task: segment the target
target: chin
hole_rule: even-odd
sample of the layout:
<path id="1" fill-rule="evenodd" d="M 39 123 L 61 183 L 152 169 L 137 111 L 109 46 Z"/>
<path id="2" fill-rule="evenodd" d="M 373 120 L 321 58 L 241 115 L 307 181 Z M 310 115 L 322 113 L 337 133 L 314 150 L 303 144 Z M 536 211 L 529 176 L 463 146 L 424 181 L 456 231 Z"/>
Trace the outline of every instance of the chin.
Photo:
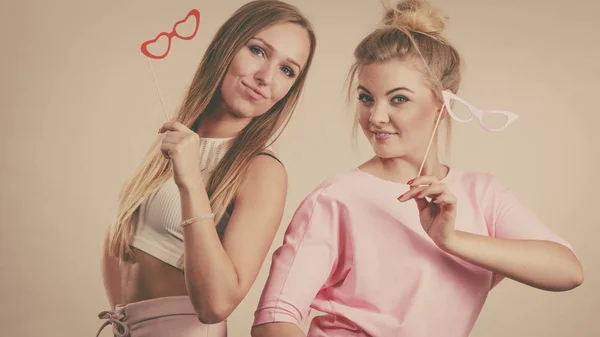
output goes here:
<path id="1" fill-rule="evenodd" d="M 245 119 L 254 117 L 260 114 L 258 107 L 250 102 L 241 97 L 229 97 L 225 94 L 219 109 L 226 111 L 229 115 L 236 118 Z"/>
<path id="2" fill-rule="evenodd" d="M 268 112 L 269 109 L 259 109 L 261 110 L 254 108 L 245 108 L 247 109 L 242 109 L 236 110 L 235 115 L 241 118 L 252 118 L 261 116 Z"/>
<path id="3" fill-rule="evenodd" d="M 382 149 L 377 147 L 373 147 L 373 150 L 376 156 L 382 158 L 388 158 L 395 157 L 394 153 L 392 153 L 392 151 Z"/>
<path id="4" fill-rule="evenodd" d="M 254 117 L 253 111 L 245 109 L 237 109 L 230 112 L 236 117 L 245 119 Z"/>
<path id="5" fill-rule="evenodd" d="M 376 156 L 383 159 L 387 159 L 396 158 L 400 156 L 398 154 L 392 153 L 388 151 L 375 151 L 375 156 Z"/>
<path id="6" fill-rule="evenodd" d="M 229 107 L 230 114 L 238 118 L 250 118 L 254 117 L 259 114 L 255 106 L 252 106 L 243 101 L 242 101 Z"/>
<path id="7" fill-rule="evenodd" d="M 381 158 L 384 159 L 396 158 L 404 156 L 406 154 L 405 151 L 397 146 L 383 146 L 380 144 L 371 144 L 373 150 L 376 156 Z"/>

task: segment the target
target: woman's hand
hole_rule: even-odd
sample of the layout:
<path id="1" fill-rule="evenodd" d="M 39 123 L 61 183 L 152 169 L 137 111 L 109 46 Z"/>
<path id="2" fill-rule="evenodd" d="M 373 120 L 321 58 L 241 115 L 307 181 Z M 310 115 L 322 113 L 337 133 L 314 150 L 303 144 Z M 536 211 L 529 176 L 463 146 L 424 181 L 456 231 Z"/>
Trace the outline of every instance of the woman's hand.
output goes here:
<path id="1" fill-rule="evenodd" d="M 420 221 L 423 228 L 434 242 L 442 249 L 453 239 L 456 233 L 455 229 L 456 211 L 456 198 L 449 190 L 447 186 L 436 177 L 432 176 L 420 176 L 408 182 L 411 187 L 409 191 L 399 197 L 398 200 L 404 202 L 411 199 L 415 200 L 419 211 Z M 425 198 L 429 197 L 430 201 Z"/>
<path id="2" fill-rule="evenodd" d="M 158 133 L 163 134 L 161 149 L 164 157 L 172 161 L 175 183 L 180 188 L 190 188 L 202 181 L 200 162 L 200 139 L 198 134 L 179 122 L 173 121 L 169 121 L 161 126 Z"/>

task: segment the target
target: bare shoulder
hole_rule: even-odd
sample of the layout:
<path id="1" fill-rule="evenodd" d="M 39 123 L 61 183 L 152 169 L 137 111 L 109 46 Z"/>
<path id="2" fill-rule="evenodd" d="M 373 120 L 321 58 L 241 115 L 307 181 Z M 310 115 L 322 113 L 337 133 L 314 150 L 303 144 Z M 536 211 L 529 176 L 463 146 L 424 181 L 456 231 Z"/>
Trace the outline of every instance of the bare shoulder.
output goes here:
<path id="1" fill-rule="evenodd" d="M 264 150 L 265 153 L 269 153 L 269 155 L 261 154 L 257 155 L 251 160 L 244 182 L 244 186 L 249 186 L 256 187 L 257 183 L 259 185 L 268 184 L 269 186 L 273 185 L 277 185 L 277 188 L 284 187 L 287 185 L 287 171 L 285 167 L 278 158 L 276 158 L 273 152 L 269 150 Z"/>

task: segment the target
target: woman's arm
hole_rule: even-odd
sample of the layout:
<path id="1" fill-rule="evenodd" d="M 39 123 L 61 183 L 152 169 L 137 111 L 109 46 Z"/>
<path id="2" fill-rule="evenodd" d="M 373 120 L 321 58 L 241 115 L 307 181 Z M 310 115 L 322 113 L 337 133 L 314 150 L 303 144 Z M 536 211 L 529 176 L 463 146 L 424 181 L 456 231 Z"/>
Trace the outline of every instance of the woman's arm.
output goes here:
<path id="1" fill-rule="evenodd" d="M 222 244 L 217 234 L 213 220 L 204 220 L 184 227 L 185 267 L 186 283 L 191 300 L 198 313 L 199 320 L 207 324 L 215 323 L 225 320 L 244 298 L 255 279 L 264 261 L 282 219 L 287 192 L 287 177 L 285 169 L 279 162 L 268 156 L 259 155 L 252 160 L 239 194 L 236 198 L 234 211 L 230 218 Z M 180 188 L 182 211 L 182 219 L 188 219 L 212 213 L 204 184 L 200 180 L 193 186 Z"/>
<path id="2" fill-rule="evenodd" d="M 481 191 L 471 199 L 479 201 L 477 207 L 483 211 L 490 236 L 481 235 L 455 230 L 457 204 L 456 198 L 445 184 L 431 176 L 421 176 L 410 182 L 413 188 L 398 199 L 403 202 L 412 198 L 416 201 L 423 227 L 438 246 L 448 253 L 500 275 L 540 289 L 555 291 L 567 291 L 583 283 L 583 272 L 581 264 L 567 242 L 554 233 L 540 221 L 538 217 L 519 202 L 514 192 L 504 187 L 492 176 L 488 174 L 488 179 L 478 181 L 469 189 Z M 427 201 L 426 197 L 430 197 L 432 201 Z"/>
<path id="3" fill-rule="evenodd" d="M 286 230 L 283 244 L 274 252 L 269 274 L 256 311 L 251 333 L 253 337 L 306 336 L 299 326 L 308 316 L 311 304 L 319 311 L 322 305 L 328 305 L 327 300 L 322 298 L 316 299 L 320 290 L 339 281 L 336 271 L 344 268 L 338 260 L 340 245 L 340 228 L 344 219 L 338 203 L 332 198 L 325 195 L 324 189 L 319 188 L 303 200 L 295 212 Z"/>
<path id="4" fill-rule="evenodd" d="M 554 232 L 531 210 L 520 201 L 515 191 L 505 186 L 491 174 L 487 174 L 487 183 L 481 183 L 485 188 L 481 200 L 481 205 L 485 215 L 489 233 L 491 237 L 481 237 L 458 232 L 454 243 L 449 245 L 452 252 L 466 260 L 496 272 L 496 285 L 503 276 L 540 289 L 551 291 L 566 291 L 574 288 L 582 284 L 584 279 L 582 266 L 570 244 Z"/>
<path id="5" fill-rule="evenodd" d="M 583 280 L 583 272 L 582 267 L 575 255 L 567 247 L 555 242 L 539 240 L 511 239 L 484 236 L 460 231 L 456 231 L 454 235 L 442 244 L 442 249 L 451 254 L 461 258 L 471 263 L 487 269 L 519 282 L 544 290 L 555 291 L 563 291 L 570 290 L 582 284 Z"/>

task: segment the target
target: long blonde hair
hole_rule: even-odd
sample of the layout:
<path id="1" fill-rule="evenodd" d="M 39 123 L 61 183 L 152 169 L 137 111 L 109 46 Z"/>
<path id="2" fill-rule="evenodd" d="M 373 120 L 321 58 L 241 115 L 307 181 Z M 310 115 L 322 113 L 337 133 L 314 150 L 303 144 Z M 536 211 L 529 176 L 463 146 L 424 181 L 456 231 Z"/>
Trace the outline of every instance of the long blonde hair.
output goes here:
<path id="1" fill-rule="evenodd" d="M 384 62 L 392 59 L 411 60 L 424 77 L 437 100 L 442 100 L 442 90 L 451 90 L 454 94 L 458 91 L 461 79 L 461 58 L 458 52 L 443 35 L 446 18 L 439 9 L 434 7 L 427 0 L 405 0 L 390 8 L 384 4 L 386 8 L 380 27 L 376 29 L 364 38 L 355 49 L 354 53 L 355 61 L 349 71 L 347 81 L 349 99 L 355 89 L 354 83 L 357 75 L 361 68 L 369 64 Z M 450 141 L 451 127 L 451 118 L 445 118 L 446 144 L 447 149 Z M 355 117 L 353 133 L 357 131 L 358 121 Z"/>
<path id="2" fill-rule="evenodd" d="M 287 22 L 295 23 L 307 29 L 310 40 L 310 51 L 307 63 L 286 96 L 276 103 L 269 111 L 252 119 L 240 133 L 230 141 L 231 145 L 211 175 L 207 183 L 207 191 L 217 224 L 234 201 L 249 165 L 250 160 L 274 141 L 287 124 L 301 94 L 316 48 L 316 37 L 311 24 L 296 7 L 278 0 L 256 0 L 243 5 L 220 27 L 207 49 L 193 78 L 187 94 L 174 119 L 193 129 L 197 126 L 198 116 L 219 98 L 219 89 L 229 65 L 236 54 L 254 35 L 263 29 L 275 24 Z M 134 260 L 129 241 L 131 235 L 135 230 L 141 202 L 172 176 L 171 162 L 163 157 L 160 151 L 160 137 L 153 144 L 133 176 L 124 186 L 119 196 L 116 220 L 110 228 L 108 247 L 110 254 L 124 260 Z"/>

